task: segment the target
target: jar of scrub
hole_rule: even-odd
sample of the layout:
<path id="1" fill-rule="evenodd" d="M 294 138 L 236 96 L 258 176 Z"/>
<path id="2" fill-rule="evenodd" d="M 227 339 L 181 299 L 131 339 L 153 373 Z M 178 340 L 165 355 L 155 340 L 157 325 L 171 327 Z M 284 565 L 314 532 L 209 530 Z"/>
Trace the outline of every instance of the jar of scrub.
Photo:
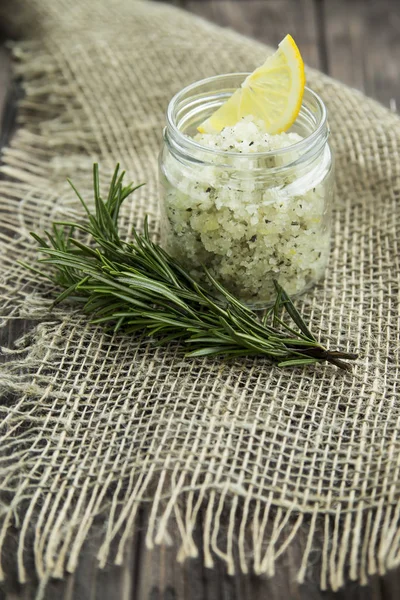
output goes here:
<path id="1" fill-rule="evenodd" d="M 197 82 L 183 89 L 170 102 L 167 113 L 167 125 L 164 131 L 164 143 L 160 158 L 162 229 L 162 245 L 200 283 L 207 286 L 206 268 L 212 276 L 243 301 L 254 308 L 264 306 L 275 297 L 273 279 L 277 280 L 290 295 L 301 294 L 323 276 L 329 258 L 332 198 L 333 194 L 333 158 L 328 142 L 329 131 L 325 106 L 316 93 L 305 87 L 302 106 L 295 122 L 288 132 L 272 135 L 266 134 L 263 122 L 248 116 L 218 133 L 198 133 L 197 127 L 231 96 L 248 74 L 241 73 L 222 75 Z"/>

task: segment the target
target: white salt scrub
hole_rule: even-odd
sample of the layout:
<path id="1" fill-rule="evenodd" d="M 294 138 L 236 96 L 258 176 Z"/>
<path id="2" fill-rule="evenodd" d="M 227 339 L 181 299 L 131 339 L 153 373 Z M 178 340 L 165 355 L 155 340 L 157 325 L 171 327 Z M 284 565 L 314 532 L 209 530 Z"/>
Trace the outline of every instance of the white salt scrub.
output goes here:
<path id="1" fill-rule="evenodd" d="M 207 267 L 212 276 L 249 305 L 264 305 L 274 297 L 273 279 L 277 279 L 289 294 L 294 295 L 302 292 L 323 275 L 329 253 L 329 216 L 327 212 L 325 169 L 318 168 L 324 153 L 306 165 L 294 163 L 301 155 L 297 151 L 281 153 L 275 151 L 287 148 L 303 139 L 296 133 L 267 134 L 262 123 L 248 117 L 216 134 L 197 134 L 194 138 L 199 145 L 196 168 L 190 167 L 170 154 L 166 157 L 163 170 L 165 191 L 163 243 L 167 250 L 185 266 L 194 278 L 204 284 L 206 280 L 202 266 Z M 201 147 L 216 151 L 201 154 Z M 273 152 L 266 156 L 251 154 Z"/>

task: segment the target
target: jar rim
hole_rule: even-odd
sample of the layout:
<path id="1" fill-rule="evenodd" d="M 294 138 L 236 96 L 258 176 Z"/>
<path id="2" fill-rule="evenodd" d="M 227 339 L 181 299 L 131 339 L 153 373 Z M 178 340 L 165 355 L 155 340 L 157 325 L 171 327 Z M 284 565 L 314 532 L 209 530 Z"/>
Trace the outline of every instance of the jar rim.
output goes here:
<path id="1" fill-rule="evenodd" d="M 213 82 L 236 77 L 243 77 L 243 80 L 251 73 L 241 72 L 218 75 L 196 81 L 183 88 L 173 96 L 168 105 L 166 117 L 168 130 L 172 132 L 176 142 L 182 142 L 186 149 L 192 148 L 197 151 L 211 155 L 215 155 L 238 158 L 238 152 L 211 148 L 203 145 L 184 133 L 178 128 L 174 115 L 174 111 L 177 105 L 182 98 L 189 93 L 199 87 Z M 326 129 L 327 123 L 327 109 L 321 97 L 313 90 L 305 85 L 302 106 L 305 97 L 313 99 L 318 107 L 319 111 L 319 121 L 314 131 L 299 141 L 291 145 L 279 149 L 260 152 L 240 152 L 240 159 L 250 159 L 254 160 L 267 158 L 273 156 L 281 156 L 291 152 L 298 152 L 301 154 L 316 143 Z"/>

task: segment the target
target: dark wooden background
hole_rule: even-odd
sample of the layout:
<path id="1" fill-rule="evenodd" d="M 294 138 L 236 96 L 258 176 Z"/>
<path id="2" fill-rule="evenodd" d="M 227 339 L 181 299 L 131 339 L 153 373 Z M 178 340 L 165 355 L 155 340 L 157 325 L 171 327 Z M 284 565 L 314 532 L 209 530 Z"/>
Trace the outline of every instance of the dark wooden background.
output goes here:
<path id="1" fill-rule="evenodd" d="M 294 36 L 308 65 L 319 69 L 375 98 L 395 111 L 400 105 L 400 0 L 165 0 L 226 27 L 230 28 L 274 46 L 289 32 Z M 366 588 L 350 582 L 337 593 L 320 591 L 317 577 L 319 558 L 318 543 L 315 548 L 315 565 L 308 574 L 306 584 L 299 587 L 295 580 L 295 574 L 301 560 L 306 531 L 300 532 L 300 536 L 289 548 L 287 555 L 278 562 L 275 576 L 271 579 L 257 577 L 251 574 L 228 576 L 222 563 L 217 560 L 215 569 L 205 569 L 202 564 L 200 531 L 196 533 L 201 556 L 182 565 L 175 562 L 176 547 L 160 547 L 150 551 L 145 548 L 144 535 L 148 514 L 144 508 L 140 513 L 135 535 L 129 547 L 122 568 L 111 564 L 103 571 L 98 571 L 95 557 L 96 537 L 101 527 L 100 522 L 85 547 L 76 573 L 61 581 L 50 581 L 45 594 L 47 600 L 191 600 L 400 600 L 400 570 L 391 571 L 384 577 L 373 576 Z M 14 126 L 16 89 L 11 83 L 9 56 L 1 41 L 5 36 L 0 41 L 0 112 L 3 116 L 0 134 L 0 147 L 10 139 Z M 32 571 L 27 585 L 20 587 L 12 573 L 15 555 L 15 537 L 11 531 L 4 561 L 11 574 L 7 584 L 0 585 L 0 600 L 30 600 L 34 598 L 38 586 Z M 18 328 L 11 326 L 0 333 L 0 347 L 9 345 L 24 329 L 24 323 L 19 323 Z"/>
<path id="2" fill-rule="evenodd" d="M 286 33 L 291 33 L 300 47 L 304 60 L 309 66 L 317 68 L 349 85 L 357 88 L 395 110 L 400 104 L 400 0 L 163 0 L 176 5 L 225 27 L 229 27 L 239 32 L 274 46 L 278 44 Z"/>

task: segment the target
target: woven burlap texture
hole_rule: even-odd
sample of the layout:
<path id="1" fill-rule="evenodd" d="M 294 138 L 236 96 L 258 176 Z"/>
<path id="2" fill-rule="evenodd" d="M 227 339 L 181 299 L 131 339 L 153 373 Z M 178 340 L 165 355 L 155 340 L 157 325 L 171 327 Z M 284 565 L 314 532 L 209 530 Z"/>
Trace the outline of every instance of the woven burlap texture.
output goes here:
<path id="1" fill-rule="evenodd" d="M 54 219 L 80 217 L 80 210 L 65 180 L 70 176 L 82 194 L 91 199 L 91 163 L 99 160 L 103 182 L 108 181 L 117 160 L 126 169 L 130 180 L 148 182 L 122 214 L 122 226 L 128 235 L 133 224 L 140 229 L 147 212 L 155 237 L 158 233 L 157 160 L 168 101 L 183 85 L 216 73 L 250 70 L 262 62 L 268 50 L 262 45 L 216 27 L 170 6 L 125 0 L 29 0 L 25 39 L 13 44 L 14 67 L 26 94 L 19 104 L 17 132 L 3 155 L 1 191 L 1 315 L 4 328 L 13 320 L 30 319 L 33 328 L 8 352 L 0 376 L 5 399 L 1 406 L 0 447 L 0 554 L 4 560 L 8 529 L 18 528 L 16 560 L 21 583 L 27 578 L 25 559 L 32 550 L 37 573 L 42 579 L 74 571 L 83 545 L 96 521 L 104 522 L 98 556 L 101 567 L 111 560 L 121 563 L 140 508 L 145 502 L 151 511 L 146 536 L 147 546 L 170 541 L 170 529 L 180 536 L 178 560 L 197 555 L 194 527 L 201 527 L 205 565 L 212 566 L 217 555 L 229 568 L 273 575 L 275 562 L 301 531 L 309 531 L 297 580 L 305 578 L 318 527 L 322 532 L 320 586 L 338 588 L 347 576 L 366 582 L 368 575 L 400 564 L 400 447 L 399 344 L 400 120 L 382 106 L 316 72 L 308 71 L 308 83 L 327 103 L 336 158 L 337 193 L 334 210 L 333 246 L 326 279 L 297 303 L 312 327 L 331 346 L 361 353 L 352 375 L 326 366 L 282 370 L 263 360 L 187 360 L 178 345 L 158 349 L 152 340 L 103 333 L 70 304 L 48 311 L 56 289 L 18 264 L 18 260 L 33 264 L 38 254 L 28 232 L 44 230 Z M 7 575 L 0 566 L 0 579 Z"/>

